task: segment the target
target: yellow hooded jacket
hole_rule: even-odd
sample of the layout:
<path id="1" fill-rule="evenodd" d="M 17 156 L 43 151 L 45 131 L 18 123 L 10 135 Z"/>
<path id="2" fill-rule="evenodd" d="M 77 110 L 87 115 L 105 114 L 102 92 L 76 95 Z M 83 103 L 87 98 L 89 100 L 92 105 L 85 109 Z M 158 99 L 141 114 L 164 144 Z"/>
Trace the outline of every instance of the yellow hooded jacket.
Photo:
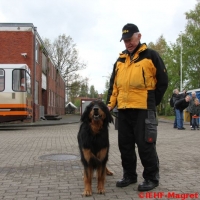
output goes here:
<path id="1" fill-rule="evenodd" d="M 168 84 L 168 78 L 166 69 L 164 64 L 162 60 L 157 52 L 151 49 L 147 48 L 146 44 L 139 44 L 138 49 L 134 54 L 132 59 L 127 51 L 122 52 L 119 57 L 114 66 L 113 72 L 110 81 L 110 87 L 108 93 L 107 104 L 113 109 L 117 105 L 118 109 L 125 109 L 129 108 L 142 109 L 151 109 L 155 110 L 155 106 L 159 104 L 167 88 Z"/>

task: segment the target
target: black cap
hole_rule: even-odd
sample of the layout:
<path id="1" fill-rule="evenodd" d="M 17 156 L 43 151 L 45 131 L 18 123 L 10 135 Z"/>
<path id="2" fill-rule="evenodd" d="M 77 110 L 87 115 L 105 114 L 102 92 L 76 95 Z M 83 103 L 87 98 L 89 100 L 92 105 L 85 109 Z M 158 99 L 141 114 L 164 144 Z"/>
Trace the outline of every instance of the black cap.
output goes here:
<path id="1" fill-rule="evenodd" d="M 139 32 L 139 31 L 138 27 L 134 24 L 129 23 L 125 25 L 122 30 L 122 39 L 121 37 L 120 43 L 121 41 L 122 40 L 126 39 L 131 38 L 134 33 Z"/>

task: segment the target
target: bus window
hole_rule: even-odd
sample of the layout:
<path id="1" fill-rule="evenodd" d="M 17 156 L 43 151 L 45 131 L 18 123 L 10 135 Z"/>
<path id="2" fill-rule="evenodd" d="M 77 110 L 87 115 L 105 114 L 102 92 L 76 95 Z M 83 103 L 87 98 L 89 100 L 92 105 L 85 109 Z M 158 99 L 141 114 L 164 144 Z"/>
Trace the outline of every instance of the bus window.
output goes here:
<path id="1" fill-rule="evenodd" d="M 5 88 L 5 74 L 3 69 L 0 69 L 0 91 L 3 91 Z"/>
<path id="2" fill-rule="evenodd" d="M 26 72 L 26 80 L 27 92 L 31 94 L 31 78 L 28 72 Z"/>
<path id="3" fill-rule="evenodd" d="M 26 85 L 25 78 L 21 78 L 20 83 L 20 91 L 25 91 L 26 89 Z"/>
<path id="4" fill-rule="evenodd" d="M 26 91 L 26 75 L 25 77 L 26 71 L 23 69 L 14 69 L 13 72 L 13 77 L 12 75 L 13 83 L 13 91 Z"/>

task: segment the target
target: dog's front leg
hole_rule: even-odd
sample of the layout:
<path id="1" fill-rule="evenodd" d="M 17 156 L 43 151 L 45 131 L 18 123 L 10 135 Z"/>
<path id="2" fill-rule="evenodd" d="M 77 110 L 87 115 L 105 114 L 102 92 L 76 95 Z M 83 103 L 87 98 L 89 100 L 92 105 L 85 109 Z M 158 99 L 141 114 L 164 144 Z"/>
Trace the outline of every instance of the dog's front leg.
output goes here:
<path id="1" fill-rule="evenodd" d="M 84 186 L 85 186 L 83 194 L 85 196 L 91 196 L 92 194 L 92 186 L 91 188 L 92 184 L 93 171 L 92 167 L 88 166 L 89 167 L 85 167 L 84 170 Z"/>
<path id="2" fill-rule="evenodd" d="M 103 166 L 104 165 L 100 166 L 97 170 L 97 174 L 98 180 L 97 186 L 98 194 L 104 194 L 105 192 L 104 183 L 105 185 L 105 178 L 106 174 L 105 165 Z"/>
<path id="3" fill-rule="evenodd" d="M 104 184 L 105 184 L 106 169 L 106 165 L 105 167 L 106 164 L 104 164 L 100 163 L 102 164 L 98 167 L 97 171 L 98 181 L 97 185 L 98 193 L 100 194 L 104 194 L 105 192 Z M 108 153 L 108 149 L 107 148 L 103 148 L 105 149 L 100 150 L 97 155 L 97 158 L 101 161 L 102 161 L 106 158 Z"/>

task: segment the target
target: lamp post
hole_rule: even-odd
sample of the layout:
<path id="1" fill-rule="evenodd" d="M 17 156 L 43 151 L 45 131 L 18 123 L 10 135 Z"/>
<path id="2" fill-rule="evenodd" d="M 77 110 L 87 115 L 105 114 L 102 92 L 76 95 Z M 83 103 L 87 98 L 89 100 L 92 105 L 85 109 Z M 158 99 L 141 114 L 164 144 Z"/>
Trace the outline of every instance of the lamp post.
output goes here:
<path id="1" fill-rule="evenodd" d="M 181 33 L 181 40 L 180 51 L 181 49 L 180 56 L 180 93 L 182 90 L 182 31 Z"/>

